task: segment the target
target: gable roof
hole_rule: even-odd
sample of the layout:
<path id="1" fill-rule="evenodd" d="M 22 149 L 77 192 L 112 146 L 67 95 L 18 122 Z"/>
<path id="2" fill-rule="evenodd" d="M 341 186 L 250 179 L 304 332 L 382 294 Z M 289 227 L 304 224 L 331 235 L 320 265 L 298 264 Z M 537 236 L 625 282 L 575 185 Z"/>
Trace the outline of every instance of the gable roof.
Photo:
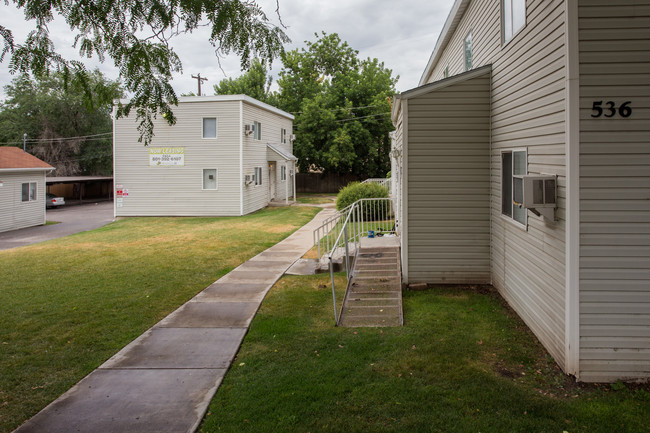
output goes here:
<path id="1" fill-rule="evenodd" d="M 0 170 L 23 169 L 50 170 L 55 169 L 51 165 L 28 153 L 17 147 L 0 147 Z"/>

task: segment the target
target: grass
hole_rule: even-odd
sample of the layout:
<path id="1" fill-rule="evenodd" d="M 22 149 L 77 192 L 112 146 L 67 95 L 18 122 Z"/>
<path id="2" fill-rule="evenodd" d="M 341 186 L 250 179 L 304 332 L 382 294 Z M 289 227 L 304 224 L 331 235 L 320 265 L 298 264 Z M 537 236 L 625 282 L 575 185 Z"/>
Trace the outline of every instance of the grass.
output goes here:
<path id="1" fill-rule="evenodd" d="M 321 204 L 334 203 L 336 198 L 336 193 L 329 194 L 311 193 L 305 193 L 298 196 L 296 202 L 302 204 L 315 204 L 313 205 Z"/>
<path id="2" fill-rule="evenodd" d="M 319 209 L 304 207 L 282 207 L 264 210 L 244 217 L 224 218 L 135 218 L 121 220 L 96 230 L 22 248 L 0 251 L 0 371 L 0 432 L 13 430 L 143 332 L 204 288 L 244 261 L 278 242 L 313 218 Z"/>
<path id="3" fill-rule="evenodd" d="M 212 402 L 201 428 L 202 432 L 399 432 L 650 432 L 650 395 L 648 386 L 577 384 L 561 372 L 521 321 L 503 303 L 496 293 L 459 289 L 442 288 L 423 292 L 406 292 L 404 298 L 405 326 L 396 328 L 334 328 L 329 277 L 321 275 L 307 277 L 285 276 L 270 292 L 253 322 L 235 361 Z"/>

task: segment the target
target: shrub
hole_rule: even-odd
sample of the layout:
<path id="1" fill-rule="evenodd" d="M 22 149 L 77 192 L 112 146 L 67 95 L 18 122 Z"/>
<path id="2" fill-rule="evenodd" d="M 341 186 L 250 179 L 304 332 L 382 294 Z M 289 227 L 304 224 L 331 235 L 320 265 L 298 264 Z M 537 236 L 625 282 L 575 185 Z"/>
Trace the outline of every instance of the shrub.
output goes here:
<path id="1" fill-rule="evenodd" d="M 364 198 L 385 198 L 389 196 L 389 192 L 387 188 L 375 183 L 365 183 L 353 182 L 341 189 L 337 197 L 337 210 L 341 210 L 358 200 Z M 366 206 L 368 207 L 372 207 L 371 201 Z"/>
<path id="2" fill-rule="evenodd" d="M 392 176 L 391 171 L 388 171 L 387 175 L 386 173 L 386 178 L 390 179 Z"/>

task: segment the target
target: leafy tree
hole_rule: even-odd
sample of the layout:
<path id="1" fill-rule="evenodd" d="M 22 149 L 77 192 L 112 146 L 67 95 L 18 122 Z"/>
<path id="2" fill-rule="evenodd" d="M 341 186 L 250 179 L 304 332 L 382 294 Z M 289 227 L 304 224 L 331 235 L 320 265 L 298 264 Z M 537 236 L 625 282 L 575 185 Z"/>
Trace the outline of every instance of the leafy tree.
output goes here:
<path id="1" fill-rule="evenodd" d="M 390 97 L 396 93 L 395 87 L 398 77 L 393 77 L 392 72 L 376 59 L 359 60 L 357 52 L 335 34 L 323 34 L 314 42 L 307 42 L 306 48 L 285 53 L 283 57 L 283 67 L 278 80 L 280 90 L 277 97 L 280 108 L 296 114 L 294 125 L 297 137 L 294 143 L 294 152 L 299 159 L 300 170 L 304 172 L 314 168 L 342 174 L 349 173 L 364 177 L 383 177 L 390 168 L 390 144 L 389 133 L 393 128 L 390 118 Z"/>
<path id="2" fill-rule="evenodd" d="M 214 86 L 214 92 L 218 95 L 228 95 L 243 94 L 272 105 L 276 105 L 277 101 L 276 93 L 270 91 L 270 87 L 272 83 L 272 77 L 268 76 L 268 71 L 265 63 L 258 59 L 254 59 L 251 63 L 250 68 L 242 75 L 234 79 L 230 78 L 222 80 Z"/>
<path id="3" fill-rule="evenodd" d="M 0 38 L 4 44 L 0 48 L 0 61 L 6 56 L 10 57 L 10 72 L 43 76 L 55 71 L 60 73 L 66 89 L 71 82 L 84 89 L 84 97 L 89 100 L 93 95 L 89 88 L 90 74 L 81 62 L 64 59 L 57 51 L 50 37 L 48 23 L 56 16 L 62 17 L 75 35 L 75 45 L 82 56 L 91 57 L 96 55 L 101 61 L 109 57 L 116 66 L 127 90 L 131 95 L 130 102 L 119 107 L 117 116 L 128 115 L 133 108 L 136 112 L 142 139 L 146 144 L 150 142 L 153 132 L 153 119 L 160 113 L 170 125 L 176 123 L 171 106 L 177 104 L 177 97 L 169 82 L 173 72 L 182 70 L 181 61 L 169 44 L 171 39 L 183 33 L 189 33 L 204 25 L 210 26 L 210 43 L 215 46 L 217 56 L 232 53 L 239 55 L 243 69 L 248 66 L 252 57 L 270 61 L 283 52 L 283 43 L 290 40 L 280 28 L 271 24 L 261 8 L 252 0 L 92 0 L 7 0 L 24 10 L 25 22 L 34 22 L 34 28 L 22 43 L 16 41 L 10 28 L 0 25 Z"/>
<path id="4" fill-rule="evenodd" d="M 110 102 L 92 106 L 89 101 L 110 101 L 124 96 L 122 88 L 118 82 L 106 79 L 100 71 L 96 70 L 87 74 L 88 79 L 83 87 L 77 82 L 71 82 L 65 91 L 63 85 L 65 78 L 62 73 L 55 73 L 32 80 L 27 75 L 21 75 L 13 79 L 10 85 L 5 86 L 7 98 L 0 106 L 0 144 L 10 143 L 16 145 L 22 142 L 23 134 L 27 134 L 28 151 L 56 167 L 56 175 L 97 174 L 102 175 L 112 173 L 112 123 L 111 114 L 112 106 Z M 85 98 L 88 90 L 91 94 L 91 99 Z M 87 137 L 72 139 L 68 137 Z"/>

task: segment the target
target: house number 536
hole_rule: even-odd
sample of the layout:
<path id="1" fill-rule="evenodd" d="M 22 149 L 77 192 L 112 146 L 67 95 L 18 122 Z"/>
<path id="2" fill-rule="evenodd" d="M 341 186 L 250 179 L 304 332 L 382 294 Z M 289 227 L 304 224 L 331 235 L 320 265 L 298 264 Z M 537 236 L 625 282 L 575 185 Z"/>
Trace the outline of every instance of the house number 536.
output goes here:
<path id="1" fill-rule="evenodd" d="M 592 107 L 593 112 L 591 115 L 592 118 L 597 118 L 603 116 L 609 118 L 614 117 L 618 113 L 620 117 L 627 118 L 631 116 L 632 112 L 632 108 L 630 107 L 631 101 L 627 101 L 623 103 L 618 107 L 617 107 L 615 102 L 611 101 L 604 102 L 605 106 L 603 106 L 603 101 L 594 101 Z"/>

